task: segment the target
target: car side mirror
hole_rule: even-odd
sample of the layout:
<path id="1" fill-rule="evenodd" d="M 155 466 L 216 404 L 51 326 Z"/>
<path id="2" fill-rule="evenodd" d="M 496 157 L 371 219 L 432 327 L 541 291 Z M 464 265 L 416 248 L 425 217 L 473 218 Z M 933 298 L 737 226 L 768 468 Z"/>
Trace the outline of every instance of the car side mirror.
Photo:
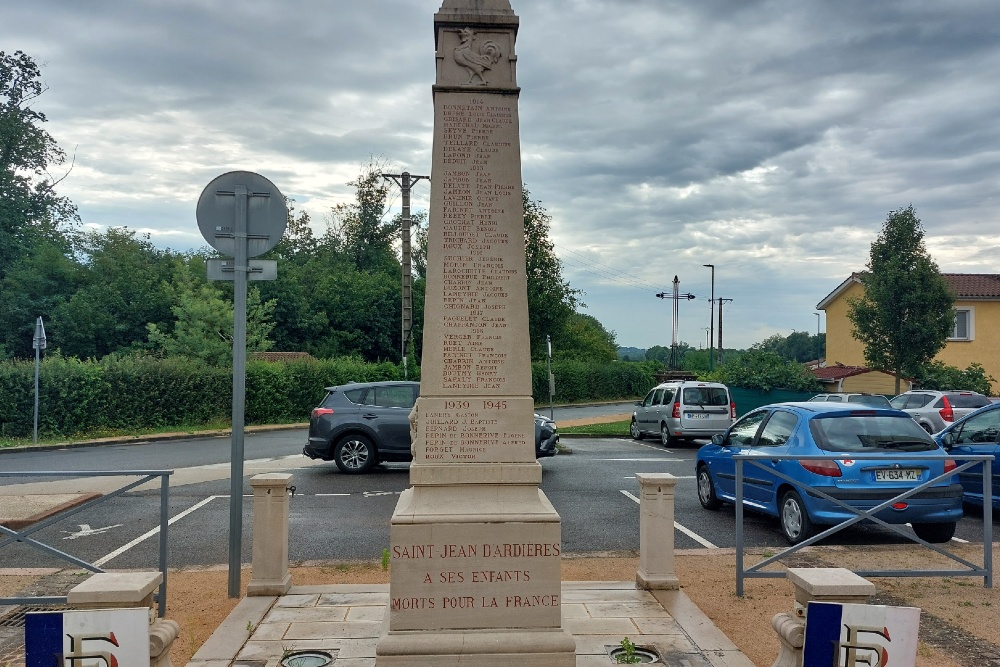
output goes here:
<path id="1" fill-rule="evenodd" d="M 941 443 L 944 449 L 951 449 L 955 442 L 955 437 L 954 432 L 949 431 L 941 437 Z"/>
<path id="2" fill-rule="evenodd" d="M 723 446 L 725 442 L 725 436 L 722 434 L 714 434 L 711 439 L 711 442 L 715 445 L 719 446 Z"/>

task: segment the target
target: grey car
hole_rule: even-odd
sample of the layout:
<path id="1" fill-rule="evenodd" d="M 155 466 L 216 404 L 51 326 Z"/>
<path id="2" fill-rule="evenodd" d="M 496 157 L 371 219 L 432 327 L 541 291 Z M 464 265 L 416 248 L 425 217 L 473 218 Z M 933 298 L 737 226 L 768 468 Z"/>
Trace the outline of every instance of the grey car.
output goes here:
<path id="1" fill-rule="evenodd" d="M 976 392 L 962 391 L 911 390 L 895 397 L 889 401 L 892 407 L 906 412 L 929 433 L 937 433 L 958 419 L 982 407 L 990 404 L 989 398 Z"/>
<path id="2" fill-rule="evenodd" d="M 884 396 L 880 394 L 860 393 L 823 393 L 810 398 L 808 402 L 836 402 L 857 403 L 873 407 L 887 409 L 891 407 L 889 400 Z"/>
<path id="3" fill-rule="evenodd" d="M 637 403 L 630 424 L 631 438 L 639 440 L 648 435 L 659 436 L 663 446 L 675 446 L 681 440 L 705 439 L 726 431 L 735 419 L 736 409 L 726 385 L 720 383 L 693 381 L 671 381 L 658 385 L 650 390 L 643 400 Z"/>
<path id="4" fill-rule="evenodd" d="M 312 459 L 333 460 L 341 471 L 348 474 L 366 473 L 380 462 L 407 462 L 412 461 L 409 414 L 420 392 L 419 382 L 385 381 L 386 382 L 351 383 L 326 388 L 327 394 L 320 405 L 312 411 L 307 443 L 302 453 Z M 535 413 L 534 424 L 536 458 L 555 455 L 559 437 L 555 422 Z"/>

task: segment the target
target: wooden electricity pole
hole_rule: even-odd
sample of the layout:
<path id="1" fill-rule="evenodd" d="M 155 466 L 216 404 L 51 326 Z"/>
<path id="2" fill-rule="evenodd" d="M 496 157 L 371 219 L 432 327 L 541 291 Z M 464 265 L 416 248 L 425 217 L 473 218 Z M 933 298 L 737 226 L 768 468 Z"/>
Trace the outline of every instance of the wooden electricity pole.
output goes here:
<path id="1" fill-rule="evenodd" d="M 425 179 L 429 180 L 431 176 L 411 175 L 408 171 L 401 174 L 381 174 L 383 178 L 390 179 L 400 187 L 402 195 L 401 248 L 402 278 L 401 291 L 402 313 L 401 338 L 401 356 L 404 372 L 404 378 L 408 378 L 408 348 L 411 335 L 413 320 L 412 295 L 412 271 L 410 194 L 412 186 L 420 180 Z"/>

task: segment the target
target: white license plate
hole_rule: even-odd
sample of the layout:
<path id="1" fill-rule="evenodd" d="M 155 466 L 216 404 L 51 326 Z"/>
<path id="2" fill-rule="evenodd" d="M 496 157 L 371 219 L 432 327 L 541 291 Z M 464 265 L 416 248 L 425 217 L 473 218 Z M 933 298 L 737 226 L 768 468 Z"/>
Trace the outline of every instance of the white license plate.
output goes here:
<path id="1" fill-rule="evenodd" d="M 887 470 L 875 470 L 875 481 L 920 481 L 920 470 L 914 469 L 889 469 Z"/>
<path id="2" fill-rule="evenodd" d="M 686 417 L 690 419 L 706 419 L 710 416 L 706 413 L 686 413 Z"/>

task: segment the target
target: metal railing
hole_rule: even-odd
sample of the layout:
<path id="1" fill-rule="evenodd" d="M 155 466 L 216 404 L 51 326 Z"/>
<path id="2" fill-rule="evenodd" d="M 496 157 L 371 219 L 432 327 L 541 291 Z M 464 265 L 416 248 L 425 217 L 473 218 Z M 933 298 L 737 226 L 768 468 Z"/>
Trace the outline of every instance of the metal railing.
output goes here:
<path id="1" fill-rule="evenodd" d="M 162 618 L 166 611 L 167 571 L 167 534 L 169 519 L 169 477 L 174 470 L 121 470 L 117 471 L 52 471 L 0 472 L 0 477 L 50 478 L 55 477 L 129 477 L 140 476 L 141 478 L 114 491 L 62 511 L 18 531 L 0 525 L 0 549 L 9 544 L 21 543 L 95 573 L 106 572 L 102 568 L 28 536 L 67 518 L 158 478 L 160 482 L 159 561 L 159 568 L 162 578 L 155 599 L 157 603 L 157 615 Z M 38 596 L 34 597 L 10 597 L 0 598 L 0 605 L 47 604 L 65 604 L 68 596 Z"/>
<path id="2" fill-rule="evenodd" d="M 992 505 L 990 500 L 992 481 L 990 461 L 995 457 L 991 455 L 940 455 L 921 457 L 920 461 L 951 460 L 960 463 L 957 467 L 900 493 L 868 510 L 859 509 L 770 467 L 764 465 L 763 461 L 793 460 L 841 460 L 848 458 L 856 461 L 885 459 L 885 455 L 853 453 L 849 456 L 841 455 L 793 455 L 785 454 L 763 455 L 735 455 L 736 533 L 736 563 L 737 595 L 742 598 L 744 591 L 744 578 L 783 578 L 787 575 L 782 571 L 762 571 L 766 566 L 864 520 L 868 520 L 880 525 L 911 541 L 922 545 L 962 565 L 966 569 L 914 570 L 855 570 L 861 576 L 908 577 L 933 576 L 983 576 L 985 588 L 992 588 Z M 748 568 L 744 567 L 744 514 L 743 491 L 744 467 L 746 463 L 759 468 L 799 489 L 805 490 L 808 494 L 828 500 L 855 515 Z M 936 545 L 930 543 L 907 531 L 904 525 L 889 523 L 875 516 L 879 512 L 971 467 L 982 462 L 984 498 L 983 511 L 983 563 L 981 567 Z"/>

